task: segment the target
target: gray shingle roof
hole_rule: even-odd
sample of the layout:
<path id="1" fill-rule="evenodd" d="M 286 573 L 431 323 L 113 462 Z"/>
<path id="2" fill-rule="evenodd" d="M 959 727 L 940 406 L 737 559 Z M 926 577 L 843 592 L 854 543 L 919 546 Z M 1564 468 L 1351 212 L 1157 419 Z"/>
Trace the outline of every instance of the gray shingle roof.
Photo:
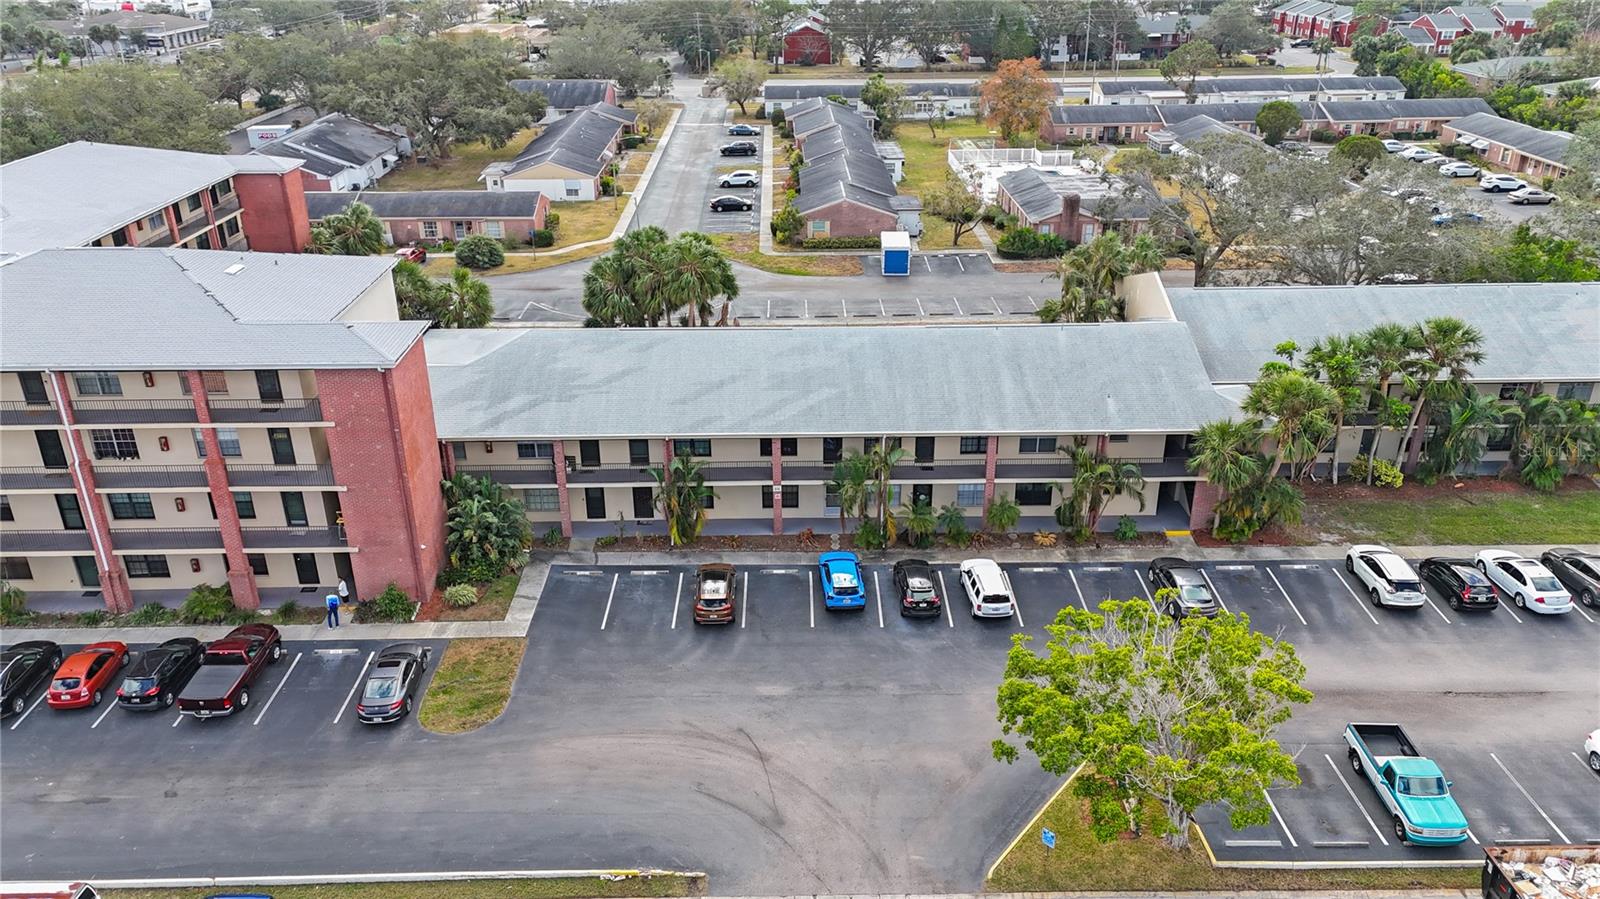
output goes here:
<path id="1" fill-rule="evenodd" d="M 1453 64 L 1452 69 L 1470 76 L 1485 78 L 1512 78 L 1528 65 L 1536 63 L 1548 65 L 1552 65 L 1557 61 L 1554 57 L 1536 56 L 1509 56 L 1498 58 L 1484 59 L 1472 62 Z"/>
<path id="2" fill-rule="evenodd" d="M 536 215 L 540 198 L 538 191 L 441 190 L 437 191 L 383 191 L 339 192 L 314 191 L 305 194 L 309 218 L 314 221 L 345 211 L 351 204 L 358 201 L 370 207 L 378 218 L 411 219 L 452 219 L 503 218 L 533 219 Z"/>
<path id="3" fill-rule="evenodd" d="M 1565 153 L 1573 138 L 1571 134 L 1565 132 L 1547 131 L 1528 125 L 1499 117 L 1490 112 L 1478 112 L 1447 123 L 1454 131 L 1504 145 L 1551 162 L 1559 163 L 1563 161 Z"/>
<path id="4" fill-rule="evenodd" d="M 1433 119 L 1458 117 L 1480 112 L 1492 114 L 1492 109 L 1482 98 L 1431 98 L 1369 101 L 1325 101 L 1318 104 L 1333 122 L 1361 122 L 1388 121 L 1396 119 Z"/>
<path id="5" fill-rule="evenodd" d="M 1168 13 L 1164 14 L 1137 17 L 1137 26 L 1141 34 L 1149 35 L 1176 33 L 1179 23 L 1186 19 L 1191 30 L 1198 29 L 1209 21 L 1209 16 L 1204 14 L 1193 14 Z"/>
<path id="6" fill-rule="evenodd" d="M 863 83 L 799 83 L 773 80 L 763 84 L 763 97 L 768 100 L 800 100 L 838 96 L 853 100 L 859 98 Z M 894 83 L 904 87 L 906 99 L 915 99 L 925 92 L 937 99 L 979 96 L 979 83 L 974 81 L 910 81 L 896 79 Z"/>
<path id="7" fill-rule="evenodd" d="M 1169 127 L 1198 116 L 1206 116 L 1216 121 L 1232 124 L 1253 124 L 1265 102 L 1244 103 L 1180 104 L 1164 104 L 1158 107 L 1162 118 Z M 1297 101 L 1294 105 L 1304 121 L 1315 121 L 1320 117 L 1317 104 Z"/>
<path id="8" fill-rule="evenodd" d="M 1082 125 L 1161 124 L 1160 106 L 1149 104 L 1102 104 L 1098 105 L 1051 105 L 1049 115 L 1052 123 L 1065 126 Z"/>
<path id="9" fill-rule="evenodd" d="M 794 204 L 800 213 L 809 213 L 845 198 L 885 212 L 895 211 L 892 201 L 897 192 L 893 179 L 878 154 L 871 123 L 850 109 L 822 99 L 813 99 L 802 102 L 795 118 L 795 134 L 804 134 L 803 153 L 806 162 L 798 174 L 799 191 Z"/>
<path id="10" fill-rule="evenodd" d="M 300 166 L 301 162 L 258 156 L 208 154 L 78 141 L 0 165 L 0 256 L 20 254 L 46 248 L 84 245 L 121 226 L 139 220 L 188 195 L 234 175 L 247 172 L 286 172 Z"/>
<path id="11" fill-rule="evenodd" d="M 1432 46 L 1434 42 L 1433 38 L 1425 29 L 1408 24 L 1404 25 L 1391 26 L 1390 31 L 1398 34 L 1406 40 L 1408 44 L 1416 46 Z"/>
<path id="12" fill-rule="evenodd" d="M 1446 8 L 1463 21 L 1471 25 L 1474 30 L 1484 30 L 1493 31 L 1499 27 L 1499 21 L 1488 7 L 1478 6 L 1451 6 Z"/>
<path id="13" fill-rule="evenodd" d="M 278 156 L 291 156 L 308 160 L 308 167 L 318 170 L 316 160 L 330 160 L 343 164 L 332 171 L 318 173 L 335 174 L 343 168 L 364 166 L 386 154 L 397 154 L 403 137 L 392 131 L 333 112 L 256 149 L 257 153 Z"/>
<path id="14" fill-rule="evenodd" d="M 580 109 L 551 123 L 509 162 L 490 164 L 507 175 L 550 162 L 593 177 L 602 172 L 624 127 L 624 118 L 616 114 L 622 111 L 601 102 Z"/>
<path id="15" fill-rule="evenodd" d="M 1274 92 L 1285 93 L 1328 90 L 1346 90 L 1401 91 L 1405 87 L 1398 79 L 1391 76 L 1229 76 L 1198 79 L 1195 86 L 1196 95 L 1206 95 L 1247 92 Z M 1176 90 L 1170 83 L 1159 79 L 1132 79 L 1102 82 L 1098 86 L 1105 95 L 1118 95 L 1145 92 L 1168 92 Z"/>
<path id="16" fill-rule="evenodd" d="M 1303 348 L 1323 337 L 1366 330 L 1381 322 L 1412 324 L 1437 316 L 1456 316 L 1484 332 L 1485 361 L 1474 367 L 1474 378 L 1484 381 L 1600 381 L 1600 283 L 1568 284 L 1495 284 L 1311 287 L 1167 288 L 1176 317 L 1189 325 L 1200 354 L 1213 380 L 1220 383 L 1253 382 L 1262 363 L 1275 359 L 1274 346 L 1290 339 Z"/>
<path id="17" fill-rule="evenodd" d="M 1081 208 L 1098 216 L 1102 204 L 1109 202 L 1117 220 L 1132 220 L 1148 218 L 1148 207 L 1144 204 L 1125 197 L 1126 183 L 1114 177 L 1103 180 L 1100 175 L 1075 170 L 1057 171 L 1029 167 L 1004 174 L 997 182 L 999 189 L 1021 207 L 1029 224 L 1055 216 L 1062 211 L 1064 198 L 1073 195 L 1079 196 Z"/>
<path id="18" fill-rule="evenodd" d="M 571 438 L 881 434 L 1186 432 L 1237 410 L 1212 389 L 1185 326 L 1174 321 L 1130 324 L 1009 327 L 946 326 L 683 329 L 559 329 L 435 331 L 426 338 L 436 426 L 441 439 Z M 1039 372 L 1057 369 L 1063 359 L 1093 359 L 1049 389 L 1040 389 Z M 907 360 L 916 360 L 918 377 L 904 377 Z"/>
<path id="19" fill-rule="evenodd" d="M 604 80 L 588 79 L 515 79 L 508 82 L 512 88 L 522 93 L 538 92 L 543 95 L 551 109 L 569 110 L 605 101 L 609 82 Z"/>
<path id="20" fill-rule="evenodd" d="M 1170 136 L 1173 140 L 1181 144 L 1191 144 L 1211 135 L 1226 138 L 1249 136 L 1235 126 L 1223 123 L 1207 115 L 1193 116 L 1162 129 L 1163 133 Z"/>
<path id="21" fill-rule="evenodd" d="M 100 370 L 388 368 L 427 329 L 427 322 L 346 323 L 335 318 L 389 271 L 390 259 L 128 248 L 78 248 L 41 251 L 0 266 L 4 290 L 0 295 L 0 370 Z M 244 266 L 233 275 L 224 271 L 233 264 Z"/>

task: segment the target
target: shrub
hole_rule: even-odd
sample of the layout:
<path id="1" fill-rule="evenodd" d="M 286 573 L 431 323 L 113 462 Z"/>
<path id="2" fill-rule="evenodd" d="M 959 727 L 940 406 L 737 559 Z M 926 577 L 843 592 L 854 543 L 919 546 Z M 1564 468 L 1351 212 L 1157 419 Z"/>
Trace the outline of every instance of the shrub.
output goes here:
<path id="1" fill-rule="evenodd" d="M 541 230 L 536 229 L 532 233 L 532 243 L 535 248 L 547 248 L 553 246 L 556 239 L 555 231 L 547 229 Z"/>
<path id="2" fill-rule="evenodd" d="M 167 623 L 172 618 L 172 611 L 158 602 L 148 602 L 127 615 L 125 620 L 126 624 L 133 626 L 155 626 Z"/>
<path id="3" fill-rule="evenodd" d="M 854 534 L 854 545 L 857 549 L 878 550 L 883 549 L 886 543 L 883 531 L 879 526 L 876 520 L 868 519 L 861 522 Z"/>
<path id="4" fill-rule="evenodd" d="M 830 249 L 878 249 L 881 245 L 880 240 L 877 236 L 864 237 L 825 237 L 805 239 L 800 246 L 805 249 L 823 250 Z"/>
<path id="5" fill-rule="evenodd" d="M 1113 532 L 1113 537 L 1120 541 L 1131 541 L 1138 537 L 1138 525 L 1132 517 L 1124 515 L 1119 518 L 1117 525 Z"/>
<path id="6" fill-rule="evenodd" d="M 1033 533 L 1032 539 L 1036 546 L 1048 548 L 1057 546 L 1058 536 L 1056 532 L 1040 530 Z"/>
<path id="7" fill-rule="evenodd" d="M 457 243 L 452 239 L 443 239 L 438 245 L 440 252 L 454 252 Z"/>
<path id="8" fill-rule="evenodd" d="M 410 597 L 394 583 L 390 583 L 376 598 L 358 605 L 355 618 L 359 622 L 383 622 L 402 623 L 410 621 L 415 611 L 415 607 Z"/>
<path id="9" fill-rule="evenodd" d="M 470 584 L 456 584 L 446 588 L 443 593 L 444 602 L 448 605 L 455 608 L 463 608 L 476 604 L 480 598 L 477 589 Z"/>
<path id="10" fill-rule="evenodd" d="M 624 136 L 621 141 L 621 145 L 622 149 L 629 150 L 634 149 L 640 146 L 646 141 L 643 135 L 634 134 Z"/>
<path id="11" fill-rule="evenodd" d="M 615 179 L 611 176 L 607 175 L 601 177 L 601 196 L 616 196 L 616 184 Z"/>
<path id="12" fill-rule="evenodd" d="M 621 540 L 617 535 L 604 535 L 595 539 L 595 544 L 597 548 L 609 547 L 617 544 Z"/>
<path id="13" fill-rule="evenodd" d="M 1343 137 L 1337 132 L 1327 129 L 1319 129 L 1310 130 L 1309 138 L 1313 143 L 1334 144 Z"/>
<path id="14" fill-rule="evenodd" d="M 0 624 L 7 626 L 16 626 L 24 623 L 31 618 L 31 614 L 26 607 L 26 592 L 20 588 L 7 583 L 0 583 Z"/>
<path id="15" fill-rule="evenodd" d="M 458 264 L 477 270 L 492 268 L 504 264 L 505 258 L 504 249 L 498 240 L 484 235 L 471 235 L 461 240 L 457 245 L 455 252 L 455 258 Z"/>
<path id="16" fill-rule="evenodd" d="M 1043 234 L 1028 228 L 1015 227 L 1007 229 L 996 245 L 1000 257 L 1014 259 L 1038 259 L 1059 257 L 1067 251 L 1066 241 L 1060 237 L 1052 234 Z"/>
<path id="17" fill-rule="evenodd" d="M 546 214 L 545 221 L 546 228 L 553 233 L 558 230 L 560 223 L 560 215 L 558 211 L 552 210 Z"/>
<path id="18" fill-rule="evenodd" d="M 771 111 L 769 118 L 770 124 L 775 128 L 781 127 L 785 124 L 786 118 L 783 107 L 774 106 Z"/>
<path id="19" fill-rule="evenodd" d="M 980 215 L 980 219 L 987 224 L 994 224 L 996 220 L 999 216 L 1004 214 L 1003 210 L 996 204 L 991 203 L 983 207 Z"/>
<path id="20" fill-rule="evenodd" d="M 178 620 L 185 624 L 223 624 L 235 609 L 232 599 L 231 587 L 202 584 L 194 587 L 178 611 Z"/>
<path id="21" fill-rule="evenodd" d="M 563 538 L 561 530 L 559 526 L 553 526 L 546 531 L 542 538 L 545 545 L 551 547 L 559 546 Z"/>
<path id="22" fill-rule="evenodd" d="M 1403 483 L 1404 475 L 1396 465 L 1381 459 L 1374 460 L 1366 455 L 1358 455 L 1351 460 L 1348 469 L 1348 475 L 1352 480 L 1363 481 L 1367 479 L 1370 468 L 1374 485 L 1399 488 Z"/>
<path id="23" fill-rule="evenodd" d="M 282 622 L 291 622 L 300 614 L 300 607 L 297 601 L 290 599 L 282 603 L 274 612 L 275 616 Z"/>
<path id="24" fill-rule="evenodd" d="M 77 617 L 78 625 L 85 627 L 97 627 L 105 623 L 110 616 L 106 610 L 101 609 L 80 613 Z"/>

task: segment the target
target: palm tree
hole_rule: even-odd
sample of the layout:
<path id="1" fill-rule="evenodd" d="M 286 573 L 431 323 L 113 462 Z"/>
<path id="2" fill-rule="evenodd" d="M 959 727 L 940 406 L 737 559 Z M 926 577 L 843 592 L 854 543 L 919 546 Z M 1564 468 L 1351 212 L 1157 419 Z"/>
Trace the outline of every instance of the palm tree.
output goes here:
<path id="1" fill-rule="evenodd" d="M 338 255 L 365 256 L 381 252 L 384 247 L 383 224 L 366 204 L 357 202 L 352 204 L 343 212 L 328 216 L 312 229 L 313 247 L 319 253 Z"/>
<path id="2" fill-rule="evenodd" d="M 1084 448 L 1072 448 L 1070 452 L 1073 464 L 1073 477 L 1071 483 L 1073 507 L 1079 511 L 1075 516 L 1079 526 L 1079 539 L 1085 539 L 1094 532 L 1108 502 L 1118 496 L 1137 496 L 1141 512 L 1146 507 L 1143 492 L 1145 482 L 1137 464 L 1122 460 L 1110 459 Z"/>
<path id="3" fill-rule="evenodd" d="M 1319 75 L 1325 71 L 1327 58 L 1334 53 L 1334 45 L 1329 37 L 1320 37 L 1313 43 L 1312 51 L 1318 57 L 1317 72 Z"/>
<path id="4" fill-rule="evenodd" d="M 1188 470 L 1200 474 L 1219 490 L 1218 502 L 1213 513 L 1212 529 L 1214 533 L 1220 523 L 1220 502 L 1231 494 L 1243 490 L 1260 477 L 1264 469 L 1264 460 L 1258 450 L 1264 438 L 1260 424 L 1253 420 L 1236 421 L 1229 419 L 1209 423 L 1201 427 L 1191 442 L 1191 455 L 1187 463 Z"/>
<path id="5" fill-rule="evenodd" d="M 1338 400 L 1332 389 L 1299 371 L 1291 370 L 1273 374 L 1252 386 L 1241 408 L 1262 422 L 1268 435 L 1276 442 L 1274 457 L 1266 476 L 1268 480 L 1275 479 L 1283 463 L 1313 457 L 1333 428 L 1333 415 L 1338 405 Z"/>
<path id="6" fill-rule="evenodd" d="M 853 452 L 835 463 L 834 474 L 827 489 L 836 495 L 839 510 L 841 534 L 848 530 L 846 518 L 847 513 L 854 512 L 859 520 L 864 519 L 867 500 L 870 494 L 868 487 L 870 474 L 866 457 Z"/>
<path id="7" fill-rule="evenodd" d="M 998 495 L 991 501 L 984 514 L 984 522 L 990 528 L 1000 534 L 1008 533 L 1016 527 L 1021 517 L 1021 509 L 1018 503 L 1010 496 Z"/>
<path id="8" fill-rule="evenodd" d="M 940 508 L 937 518 L 937 524 L 944 532 L 951 542 L 957 545 L 965 545 L 970 532 L 967 522 L 965 510 L 956 502 L 951 502 Z"/>
<path id="9" fill-rule="evenodd" d="M 686 232 L 664 247 L 665 276 L 664 291 L 674 308 L 687 307 L 689 311 L 689 322 L 692 326 L 707 324 L 712 312 L 711 300 L 718 296 L 723 297 L 722 321 L 726 321 L 729 304 L 739 295 L 738 283 L 728 259 L 704 235 L 697 232 Z"/>
<path id="10" fill-rule="evenodd" d="M 1507 408 L 1494 397 L 1469 389 L 1451 405 L 1445 417 L 1442 435 L 1435 442 L 1438 451 L 1430 449 L 1429 469 L 1435 474 L 1458 474 L 1463 469 L 1474 470 L 1485 452 L 1488 437 L 1499 426 L 1506 416 Z"/>
<path id="11" fill-rule="evenodd" d="M 1349 337 L 1334 335 L 1314 342 L 1307 351 L 1301 363 L 1308 374 L 1326 382 L 1333 391 L 1338 401 L 1333 434 L 1333 458 L 1330 467 L 1332 482 L 1338 484 L 1338 463 L 1346 413 L 1360 408 L 1365 397 L 1363 388 L 1371 381 L 1371 363 L 1362 334 Z M 1315 466 L 1314 456 L 1309 464 Z"/>
<path id="12" fill-rule="evenodd" d="M 1091 322 L 1120 320 L 1123 316 L 1123 301 L 1116 293 L 1123 279 L 1132 274 L 1160 269 L 1164 263 L 1164 256 L 1156 243 L 1144 234 L 1125 243 L 1119 231 L 1103 231 L 1088 243 L 1075 247 L 1060 258 L 1054 276 L 1062 281 L 1062 291 L 1058 304 L 1049 304 L 1041 311 L 1048 320 Z"/>
<path id="13" fill-rule="evenodd" d="M 1400 377 L 1403 390 L 1410 390 L 1413 384 L 1409 374 L 1409 363 L 1417 351 L 1414 329 L 1393 323 L 1384 323 L 1375 326 L 1362 336 L 1369 365 L 1373 373 L 1374 384 L 1372 394 L 1379 417 L 1373 449 L 1387 427 L 1387 422 L 1395 418 L 1393 404 L 1388 392 L 1391 382 Z M 1368 466 L 1367 484 L 1371 485 L 1374 466 Z"/>
<path id="14" fill-rule="evenodd" d="M 1441 395 L 1441 387 L 1445 386 L 1458 391 L 1471 373 L 1471 366 L 1482 362 L 1486 355 L 1482 352 L 1483 333 L 1476 328 L 1455 317 L 1439 317 L 1425 321 L 1415 329 L 1413 340 L 1419 349 L 1411 364 L 1412 375 L 1420 385 L 1416 391 L 1416 399 L 1396 459 L 1397 465 L 1404 456 L 1406 473 L 1415 471 L 1420 454 L 1422 441 L 1416 434 L 1417 424 L 1431 399 Z M 1438 381 L 1442 375 L 1445 379 L 1442 386 Z"/>
<path id="15" fill-rule="evenodd" d="M 442 291 L 441 285 L 428 276 L 420 265 L 407 259 L 395 264 L 392 274 L 399 314 L 402 319 L 436 321 L 440 313 L 440 295 Z"/>
<path id="16" fill-rule="evenodd" d="M 657 485 L 654 500 L 655 508 L 661 512 L 668 525 L 671 546 L 680 546 L 691 542 L 699 536 L 706 520 L 706 502 L 715 495 L 711 487 L 705 485 L 704 464 L 685 453 L 679 453 L 664 466 L 651 467 L 650 472 Z"/>
<path id="17" fill-rule="evenodd" d="M 1515 406 L 1506 410 L 1506 416 L 1514 423 L 1515 445 L 1508 467 L 1517 466 L 1520 479 L 1541 491 L 1549 492 L 1556 489 L 1567 472 L 1584 460 L 1593 462 L 1600 449 L 1600 406 L 1588 405 L 1579 400 L 1561 400 L 1550 394 L 1531 396 L 1521 394 Z"/>
<path id="18" fill-rule="evenodd" d="M 613 251 L 596 259 L 585 273 L 582 280 L 582 306 L 593 322 L 602 326 L 641 326 L 643 321 L 631 292 L 631 271 L 628 261 Z"/>
<path id="19" fill-rule="evenodd" d="M 911 543 L 916 547 L 923 548 L 930 546 L 939 523 L 930 504 L 924 499 L 918 498 L 913 502 L 905 505 L 902 510 L 906 531 Z"/>
<path id="20" fill-rule="evenodd" d="M 471 271 L 463 267 L 455 267 L 450 280 L 441 285 L 438 325 L 445 328 L 484 328 L 492 320 L 493 306 L 490 288 L 485 282 L 473 276 Z"/>
<path id="21" fill-rule="evenodd" d="M 907 456 L 905 450 L 898 446 L 891 446 L 884 440 L 879 440 L 865 455 L 868 478 L 872 485 L 872 492 L 878 515 L 878 524 L 886 546 L 892 544 L 896 535 L 896 523 L 890 507 L 890 489 L 895 467 Z"/>

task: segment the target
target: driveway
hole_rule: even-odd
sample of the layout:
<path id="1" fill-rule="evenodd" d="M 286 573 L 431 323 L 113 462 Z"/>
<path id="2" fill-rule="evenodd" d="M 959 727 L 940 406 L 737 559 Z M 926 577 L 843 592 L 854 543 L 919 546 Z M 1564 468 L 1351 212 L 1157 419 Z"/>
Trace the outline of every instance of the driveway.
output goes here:
<path id="1" fill-rule="evenodd" d="M 674 98 L 683 103 L 685 107 L 675 126 L 654 176 L 645 191 L 630 227 L 659 226 L 673 234 L 702 229 L 702 214 L 714 192 L 716 171 L 721 159 L 717 149 L 726 139 L 727 101 L 720 96 L 704 97 L 699 96 L 703 81 L 678 78 L 674 80 Z"/>

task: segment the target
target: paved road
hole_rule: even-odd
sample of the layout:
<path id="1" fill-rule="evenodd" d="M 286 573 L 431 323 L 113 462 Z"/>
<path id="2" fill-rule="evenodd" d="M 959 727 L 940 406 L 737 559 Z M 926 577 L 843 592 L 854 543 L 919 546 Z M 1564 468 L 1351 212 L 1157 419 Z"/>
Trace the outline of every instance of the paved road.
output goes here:
<path id="1" fill-rule="evenodd" d="M 660 226 L 672 233 L 701 229 L 701 212 L 708 202 L 718 158 L 717 149 L 726 138 L 726 102 L 722 97 L 699 97 L 702 81 L 676 77 L 674 81 L 674 97 L 686 106 L 679 118 L 656 171 L 641 200 L 631 227 Z"/>

